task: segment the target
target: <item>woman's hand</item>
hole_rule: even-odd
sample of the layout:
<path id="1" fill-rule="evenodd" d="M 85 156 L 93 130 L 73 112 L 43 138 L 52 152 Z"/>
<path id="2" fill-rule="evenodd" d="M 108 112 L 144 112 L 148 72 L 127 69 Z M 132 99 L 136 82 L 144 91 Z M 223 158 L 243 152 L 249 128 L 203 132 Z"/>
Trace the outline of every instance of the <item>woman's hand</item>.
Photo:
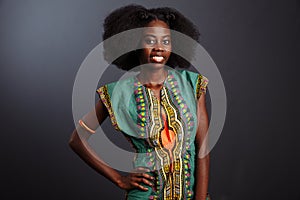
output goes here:
<path id="1" fill-rule="evenodd" d="M 132 189 L 137 188 L 141 190 L 146 191 L 149 189 L 141 184 L 142 183 L 143 183 L 150 186 L 153 186 L 153 183 L 154 177 L 153 177 L 146 173 L 146 172 L 150 172 L 150 170 L 145 168 L 139 167 L 132 172 L 125 176 L 121 176 L 120 180 L 118 184 L 118 185 L 121 189 L 128 190 Z"/>

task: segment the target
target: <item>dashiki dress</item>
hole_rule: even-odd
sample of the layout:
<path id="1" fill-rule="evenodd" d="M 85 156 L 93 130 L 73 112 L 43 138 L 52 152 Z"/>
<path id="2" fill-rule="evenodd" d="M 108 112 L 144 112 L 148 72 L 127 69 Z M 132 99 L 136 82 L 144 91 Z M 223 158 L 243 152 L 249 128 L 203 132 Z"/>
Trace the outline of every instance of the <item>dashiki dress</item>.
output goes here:
<path id="1" fill-rule="evenodd" d="M 96 90 L 108 111 L 113 126 L 124 135 L 131 144 L 137 153 L 133 162 L 134 168 L 139 167 L 147 168 L 151 171 L 147 174 L 151 174 L 155 179 L 153 187 L 139 183 L 148 188 L 148 191 L 143 191 L 139 189 L 133 189 L 126 192 L 126 199 L 131 200 L 140 200 L 153 199 L 172 200 L 193 199 L 194 195 L 195 169 L 195 144 L 194 144 L 197 127 L 197 100 L 201 94 L 206 93 L 206 88 L 209 80 L 204 76 L 200 74 L 185 70 L 180 70 L 168 69 L 168 74 L 160 91 L 160 101 L 154 95 L 152 90 L 141 84 L 135 76 L 119 81 L 107 84 Z"/>

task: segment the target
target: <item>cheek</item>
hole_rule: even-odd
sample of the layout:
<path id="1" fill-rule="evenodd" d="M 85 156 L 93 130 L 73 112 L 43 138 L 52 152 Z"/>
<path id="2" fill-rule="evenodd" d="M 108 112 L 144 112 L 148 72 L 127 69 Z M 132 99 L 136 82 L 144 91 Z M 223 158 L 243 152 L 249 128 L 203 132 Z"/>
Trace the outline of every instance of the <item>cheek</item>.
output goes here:
<path id="1" fill-rule="evenodd" d="M 148 61 L 148 60 L 150 56 L 150 50 L 148 49 L 142 49 L 140 52 L 140 59 L 143 61 Z"/>
<path id="2" fill-rule="evenodd" d="M 167 54 L 166 53 L 168 60 L 171 55 L 171 51 L 167 51 L 169 52 Z"/>

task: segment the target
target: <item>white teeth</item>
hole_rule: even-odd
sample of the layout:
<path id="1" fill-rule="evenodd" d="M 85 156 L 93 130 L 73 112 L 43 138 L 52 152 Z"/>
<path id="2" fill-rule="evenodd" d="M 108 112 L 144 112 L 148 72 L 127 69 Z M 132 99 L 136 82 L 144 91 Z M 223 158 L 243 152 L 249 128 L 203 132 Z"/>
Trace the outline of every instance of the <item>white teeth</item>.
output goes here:
<path id="1" fill-rule="evenodd" d="M 157 62 L 161 62 L 164 58 L 161 56 L 153 56 L 152 59 Z"/>

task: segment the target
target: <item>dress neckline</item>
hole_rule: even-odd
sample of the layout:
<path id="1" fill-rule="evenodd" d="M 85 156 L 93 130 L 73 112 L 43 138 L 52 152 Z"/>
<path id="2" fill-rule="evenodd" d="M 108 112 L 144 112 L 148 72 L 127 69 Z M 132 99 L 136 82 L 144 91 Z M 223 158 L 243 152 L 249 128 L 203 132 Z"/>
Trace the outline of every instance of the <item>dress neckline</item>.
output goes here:
<path id="1" fill-rule="evenodd" d="M 150 89 L 152 92 L 152 89 L 148 87 L 141 83 L 137 77 L 139 75 L 135 75 L 134 77 L 135 81 L 139 87 L 140 86 L 141 86 L 145 88 L 146 89 Z M 161 87 L 160 92 L 165 86 L 167 81 L 170 77 L 170 70 L 168 69 L 166 69 L 167 73 L 167 75 L 163 82 L 162 83 L 162 89 Z"/>

